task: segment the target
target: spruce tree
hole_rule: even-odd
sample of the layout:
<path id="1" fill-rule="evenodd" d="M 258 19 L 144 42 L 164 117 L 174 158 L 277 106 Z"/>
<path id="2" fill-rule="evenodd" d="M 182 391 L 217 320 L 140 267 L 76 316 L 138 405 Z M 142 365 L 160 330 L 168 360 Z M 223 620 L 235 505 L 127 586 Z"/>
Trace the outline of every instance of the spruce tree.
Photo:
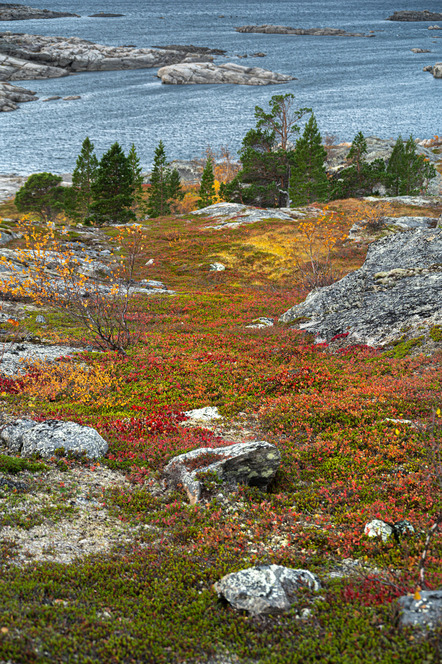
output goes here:
<path id="1" fill-rule="evenodd" d="M 95 154 L 93 144 L 87 136 L 82 145 L 81 151 L 77 159 L 75 168 L 73 172 L 71 193 L 66 207 L 66 211 L 71 217 L 83 221 L 89 214 L 90 207 L 93 199 L 92 192 L 92 186 L 95 181 L 98 165 L 98 160 Z"/>
<path id="2" fill-rule="evenodd" d="M 365 160 L 365 156 L 367 153 L 367 142 L 362 132 L 358 132 L 353 141 L 347 157 L 349 166 L 343 170 L 339 172 L 338 178 L 333 187 L 331 195 L 332 198 L 339 198 L 360 197 L 373 194 L 377 189 L 379 185 L 384 183 L 385 177 L 385 165 L 382 159 L 377 159 L 370 163 Z"/>
<path id="3" fill-rule="evenodd" d="M 169 186 L 169 197 L 171 201 L 176 200 L 182 200 L 184 197 L 184 193 L 182 189 L 181 181 L 180 176 L 178 171 L 175 167 L 170 173 Z"/>
<path id="4" fill-rule="evenodd" d="M 200 191 L 199 193 L 200 197 L 197 202 L 199 208 L 203 208 L 212 205 L 214 199 L 216 195 L 215 190 L 215 183 L 212 159 L 209 157 L 204 168 L 201 181 Z"/>
<path id="5" fill-rule="evenodd" d="M 92 185 L 93 202 L 90 207 L 89 223 L 100 225 L 112 223 L 125 223 L 135 220 L 135 214 L 131 208 L 134 204 L 133 183 L 133 175 L 130 164 L 120 145 L 116 141 L 103 156 L 100 161 L 95 180 Z"/>
<path id="6" fill-rule="evenodd" d="M 325 201 L 328 197 L 328 182 L 325 162 L 327 154 L 322 144 L 322 139 L 313 112 L 305 127 L 302 136 L 297 140 L 293 164 L 291 168 L 290 187 L 290 194 L 291 204 L 295 206 L 305 205 L 315 201 Z"/>
<path id="7" fill-rule="evenodd" d="M 389 160 L 386 172 L 386 179 L 387 191 L 389 195 L 393 196 L 417 194 L 427 186 L 429 180 L 436 176 L 436 172 L 434 166 L 427 161 L 423 155 L 418 155 L 416 149 L 416 144 L 411 134 L 409 138 L 405 144 L 401 136 L 399 136 L 396 142 Z"/>
<path id="8" fill-rule="evenodd" d="M 134 211 L 138 210 L 142 211 L 145 203 L 143 196 L 143 179 L 141 166 L 134 143 L 132 145 L 128 155 L 128 159 L 133 179 Z"/>
<path id="9" fill-rule="evenodd" d="M 147 211 L 150 217 L 164 216 L 171 213 L 170 201 L 171 185 L 171 172 L 167 164 L 164 143 L 160 141 L 155 153 L 153 169 L 151 174 L 150 183 L 151 184 Z"/>

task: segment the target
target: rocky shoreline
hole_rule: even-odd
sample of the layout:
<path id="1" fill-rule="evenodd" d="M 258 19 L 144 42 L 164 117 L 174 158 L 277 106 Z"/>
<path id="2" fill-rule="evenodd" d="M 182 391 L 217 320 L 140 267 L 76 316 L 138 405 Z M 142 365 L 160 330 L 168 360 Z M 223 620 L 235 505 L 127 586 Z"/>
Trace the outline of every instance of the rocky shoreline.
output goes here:
<path id="1" fill-rule="evenodd" d="M 394 12 L 389 18 L 385 19 L 391 21 L 414 22 L 435 21 L 442 21 L 442 13 L 432 12 L 428 10 L 419 11 L 409 10 L 402 10 Z"/>
<path id="2" fill-rule="evenodd" d="M 36 8 L 14 3 L 0 3 L 0 21 L 26 20 L 43 19 L 51 19 L 71 17 L 79 18 L 81 17 L 77 14 L 66 12 L 60 12 L 44 9 Z"/>
<path id="3" fill-rule="evenodd" d="M 287 26 L 265 24 L 263 25 L 246 25 L 234 28 L 236 32 L 245 33 L 281 34 L 288 35 L 332 36 L 353 37 L 375 37 L 373 33 L 366 34 L 360 33 L 351 33 L 341 29 L 325 27 L 326 28 L 313 28 L 311 29 L 295 28 Z"/>

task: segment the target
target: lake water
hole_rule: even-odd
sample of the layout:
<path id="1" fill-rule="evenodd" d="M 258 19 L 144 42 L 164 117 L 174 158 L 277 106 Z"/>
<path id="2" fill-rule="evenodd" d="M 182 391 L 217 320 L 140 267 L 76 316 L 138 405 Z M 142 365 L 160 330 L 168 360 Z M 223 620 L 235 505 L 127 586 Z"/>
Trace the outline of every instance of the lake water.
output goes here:
<path id="1" fill-rule="evenodd" d="M 75 36 L 110 45 L 132 44 L 142 47 L 172 44 L 191 44 L 225 49 L 228 57 L 215 60 L 262 67 L 294 76 L 298 79 L 285 85 L 260 87 L 225 85 L 197 86 L 163 86 L 152 69 L 116 72 L 85 73 L 60 79 L 16 83 L 36 91 L 39 97 L 81 95 L 81 101 L 35 102 L 21 105 L 17 111 L 0 114 L 0 172 L 24 174 L 44 170 L 60 173 L 71 172 L 85 135 L 94 142 L 99 156 L 117 139 L 126 150 L 134 142 L 144 168 L 148 169 L 152 163 L 154 150 L 160 139 L 164 141 L 169 159 L 187 159 L 200 154 L 208 144 L 213 146 L 228 145 L 235 154 L 247 129 L 253 127 L 254 105 L 266 106 L 271 95 L 292 92 L 299 106 L 313 107 L 322 134 L 335 134 L 342 140 L 351 140 L 360 129 L 368 136 L 395 137 L 400 133 L 426 139 L 442 131 L 442 81 L 423 71 L 422 67 L 442 60 L 442 31 L 428 30 L 429 23 L 403 23 L 384 21 L 387 16 L 399 9 L 425 9 L 441 11 L 441 3 L 433 0 L 367 0 L 362 3 L 357 0 L 275 0 L 271 1 L 243 0 L 103 0 L 99 1 L 29 0 L 30 5 L 80 14 L 82 18 L 2 22 L 0 30 L 49 35 Z M 376 36 L 370 39 L 272 35 L 235 33 L 234 26 L 268 23 L 308 28 L 329 26 L 364 33 L 374 29 Z M 124 18 L 87 18 L 98 11 L 124 13 Z M 268 57 L 237 59 L 234 55 L 264 51 Z M 429 48 L 431 53 L 413 54 L 412 47 Z"/>

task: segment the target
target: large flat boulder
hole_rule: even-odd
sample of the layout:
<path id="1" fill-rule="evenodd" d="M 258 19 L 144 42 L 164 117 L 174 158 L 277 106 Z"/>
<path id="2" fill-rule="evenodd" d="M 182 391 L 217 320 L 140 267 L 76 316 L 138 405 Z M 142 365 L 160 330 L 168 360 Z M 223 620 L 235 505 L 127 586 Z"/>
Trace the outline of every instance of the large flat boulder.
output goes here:
<path id="1" fill-rule="evenodd" d="M 246 67 L 233 63 L 227 63 L 220 65 L 215 65 L 211 63 L 190 62 L 161 67 L 158 71 L 158 76 L 164 84 L 182 85 L 183 84 L 223 84 L 256 85 L 256 86 L 286 83 L 292 80 L 295 80 L 293 76 L 280 74 L 257 67 Z"/>
<path id="2" fill-rule="evenodd" d="M 298 328 L 315 334 L 317 342 L 327 342 L 339 334 L 348 334 L 348 343 L 364 344 L 377 347 L 396 342 L 400 339 L 420 337 L 433 327 L 442 323 L 442 229 L 418 229 L 398 233 L 373 243 L 369 247 L 366 260 L 363 266 L 332 285 L 312 291 L 304 302 L 291 308 L 280 317 L 280 322 L 295 323 Z"/>

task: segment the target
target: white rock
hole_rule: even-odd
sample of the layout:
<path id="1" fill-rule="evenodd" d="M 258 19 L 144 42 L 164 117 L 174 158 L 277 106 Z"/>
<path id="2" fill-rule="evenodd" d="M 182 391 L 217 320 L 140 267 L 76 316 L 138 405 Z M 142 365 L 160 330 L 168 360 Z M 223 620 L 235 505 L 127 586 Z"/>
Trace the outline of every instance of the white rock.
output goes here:
<path id="1" fill-rule="evenodd" d="M 371 538 L 381 537 L 383 542 L 386 542 L 393 533 L 393 528 L 383 521 L 381 520 L 375 519 L 365 525 L 364 531 L 365 535 Z"/>
<path id="2" fill-rule="evenodd" d="M 210 264 L 210 271 L 217 271 L 215 272 L 225 271 L 226 267 L 224 264 L 217 262 Z"/>
<path id="3" fill-rule="evenodd" d="M 189 419 L 189 420 L 207 422 L 216 419 L 221 419 L 222 417 L 219 412 L 217 407 L 208 407 L 210 406 L 197 409 L 191 410 L 184 413 Z"/>

